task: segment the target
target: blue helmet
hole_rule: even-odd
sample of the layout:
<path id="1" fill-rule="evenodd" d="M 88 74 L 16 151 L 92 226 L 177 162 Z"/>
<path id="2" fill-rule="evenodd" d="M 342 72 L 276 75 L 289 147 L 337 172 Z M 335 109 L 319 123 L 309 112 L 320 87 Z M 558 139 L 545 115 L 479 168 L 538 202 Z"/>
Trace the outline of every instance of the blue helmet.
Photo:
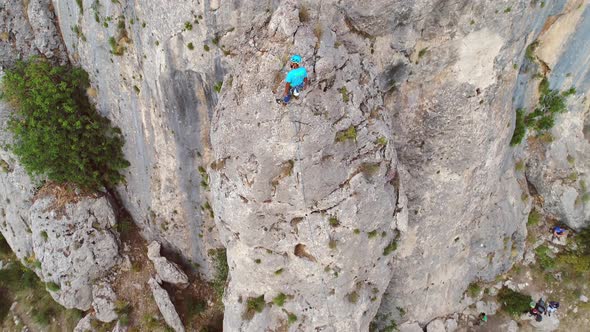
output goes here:
<path id="1" fill-rule="evenodd" d="M 290 61 L 293 63 L 297 63 L 297 64 L 301 63 L 302 59 L 300 55 L 296 54 L 294 55 L 290 58 Z"/>

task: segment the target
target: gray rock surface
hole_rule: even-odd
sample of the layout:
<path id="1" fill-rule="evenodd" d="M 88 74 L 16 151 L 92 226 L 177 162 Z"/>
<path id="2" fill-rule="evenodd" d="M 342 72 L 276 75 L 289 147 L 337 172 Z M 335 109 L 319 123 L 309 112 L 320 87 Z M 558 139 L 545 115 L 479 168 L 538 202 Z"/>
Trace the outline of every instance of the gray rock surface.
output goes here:
<path id="1" fill-rule="evenodd" d="M 518 324 L 516 321 L 512 320 L 511 321 L 501 327 L 501 328 L 507 332 L 517 332 L 519 328 L 518 329 Z"/>
<path id="2" fill-rule="evenodd" d="M 405 58 L 400 65 L 408 73 L 406 77 L 394 78 L 400 68 L 390 74 L 396 87 L 385 92 L 385 104 L 393 113 L 394 141 L 403 170 L 400 174 L 408 199 L 408 228 L 400 242 L 398 259 L 394 261 L 394 275 L 379 312 L 384 315 L 401 307 L 409 314 L 404 318 L 424 323 L 452 312 L 459 312 L 464 305 L 461 300 L 469 283 L 479 279 L 490 281 L 498 274 L 508 270 L 514 262 L 522 258 L 526 233 L 525 222 L 531 205 L 523 173 L 517 173 L 514 168 L 513 150 L 509 145 L 514 129 L 513 97 L 518 71 L 512 66 L 522 64 L 528 35 L 544 23 L 529 1 L 512 1 L 509 12 L 501 13 L 497 2 L 475 1 L 445 2 L 441 1 L 386 1 L 392 7 L 390 20 L 398 22 L 392 35 L 402 34 L 403 43 L 390 42 L 395 36 L 384 37 L 383 53 Z"/>
<path id="3" fill-rule="evenodd" d="M 407 322 L 400 325 L 399 330 L 401 332 L 422 332 L 424 331 L 420 326 L 418 323 L 411 323 Z"/>
<path id="4" fill-rule="evenodd" d="M 118 188 L 121 199 L 148 241 L 157 240 L 167 249 L 175 251 L 188 263 L 200 266 L 199 271 L 209 278 L 213 275 L 207 250 L 220 246 L 212 217 L 206 208 L 210 199 L 208 180 L 209 148 L 209 119 L 219 95 L 213 88 L 217 82 L 222 82 L 230 56 L 224 56 L 221 45 L 237 47 L 238 42 L 226 43 L 234 33 L 229 31 L 248 24 L 256 15 L 264 16 L 266 4 L 257 1 L 234 3 L 223 1 L 215 11 L 211 10 L 209 1 L 194 2 L 146 1 L 100 1 L 95 10 L 91 8 L 92 1 L 84 2 L 85 10 L 81 13 L 76 1 L 54 1 L 55 13 L 71 61 L 82 66 L 89 74 L 96 95 L 93 99 L 98 109 L 106 115 L 122 130 L 126 141 L 124 152 L 131 165 L 126 172 L 126 184 Z M 112 36 L 123 51 L 122 55 L 114 55 L 108 42 Z M 119 29 L 118 19 L 125 22 L 125 29 Z M 185 22 L 193 22 L 190 30 L 185 28 Z M 215 36 L 219 36 L 217 47 L 213 42 Z M 81 34 L 72 30 L 77 25 Z M 193 51 L 188 48 L 188 43 L 193 43 Z M 96 22 L 95 13 L 101 21 Z"/>
<path id="5" fill-rule="evenodd" d="M 542 332 L 546 332 L 557 331 L 559 328 L 560 321 L 557 315 L 553 314 L 555 315 L 549 316 L 543 316 L 542 322 L 537 322 L 533 317 L 529 315 L 525 315 L 521 316 L 521 321 L 527 321 L 534 329 L 534 331 Z"/>
<path id="6" fill-rule="evenodd" d="M 457 320 L 455 319 L 448 319 L 446 320 L 445 321 L 445 326 L 446 332 L 453 332 L 457 330 L 458 326 Z"/>
<path id="7" fill-rule="evenodd" d="M 11 109 L 9 105 L 0 100 L 0 143 L 0 186 L 0 231 L 15 254 L 22 261 L 33 254 L 31 234 L 31 225 L 29 219 L 29 210 L 32 198 L 36 189 L 35 183 L 30 179 L 22 166 L 17 162 L 16 158 L 11 152 L 6 149 L 5 145 L 11 142 L 12 137 L 7 131 L 6 127 Z M 4 76 L 4 72 L 0 71 L 0 78 Z M 0 16 L 5 15 L 1 11 Z"/>
<path id="8" fill-rule="evenodd" d="M 128 330 L 127 327 L 123 326 L 120 322 L 121 321 L 117 321 L 116 325 L 115 326 L 112 331 L 113 332 L 126 332 Z"/>
<path id="9" fill-rule="evenodd" d="M 436 319 L 428 324 L 426 328 L 426 331 L 429 332 L 445 332 L 446 330 L 444 322 L 440 319 Z"/>
<path id="10" fill-rule="evenodd" d="M 96 319 L 105 322 L 112 322 L 119 317 L 115 311 L 115 301 L 117 300 L 117 296 L 112 288 L 109 284 L 105 283 L 100 283 L 92 285 L 92 307 L 94 308 L 95 314 Z"/>
<path id="11" fill-rule="evenodd" d="M 152 292 L 155 301 L 166 323 L 176 332 L 184 332 L 185 330 L 181 320 L 166 290 L 161 287 L 159 281 L 153 278 L 149 278 L 148 284 Z"/>
<path id="12" fill-rule="evenodd" d="M 298 317 L 291 329 L 339 331 L 367 331 L 392 272 L 392 264 L 398 251 L 385 251 L 386 247 L 397 240 L 399 229 L 406 227 L 407 212 L 391 135 L 391 120 L 379 94 L 379 82 L 374 64 L 368 58 L 369 42 L 347 27 L 344 17 L 334 2 L 322 2 L 321 12 L 315 5 L 307 8 L 311 22 L 328 22 L 314 35 L 314 25 L 307 22 L 293 22 L 287 13 L 297 3 L 285 0 L 273 14 L 268 28 L 255 27 L 256 33 L 249 36 L 236 58 L 243 68 L 232 72 L 232 85 L 223 91 L 212 121 L 211 141 L 216 162 L 211 175 L 214 214 L 219 230 L 227 248 L 230 277 L 224 300 L 225 308 L 224 329 L 231 331 L 255 331 L 280 329 L 291 312 Z M 276 104 L 273 89 L 284 77 L 283 64 L 276 61 L 296 52 L 301 55 L 312 76 L 313 83 L 301 97 L 285 107 Z M 268 306 L 260 313 L 247 311 L 246 300 L 262 296 L 267 303 L 280 293 L 290 296 L 283 308 Z M 288 25 L 297 25 L 296 34 L 282 28 Z M 347 131 L 355 133 L 348 139 L 341 136 Z M 286 46 L 291 39 L 294 47 Z"/>
<path id="13" fill-rule="evenodd" d="M 184 287 L 188 286 L 188 277 L 177 264 L 169 261 L 164 257 L 160 256 L 160 249 L 161 247 L 159 243 L 153 240 L 148 247 L 148 251 L 147 256 L 151 260 L 158 275 L 162 281 L 177 285 Z"/>
<path id="14" fill-rule="evenodd" d="M 58 60 L 66 47 L 70 61 L 88 70 L 94 89 L 90 96 L 99 109 L 123 130 L 126 140 L 125 153 L 132 165 L 119 192 L 145 237 L 179 253 L 184 260 L 201 265 L 200 272 L 210 279 L 213 274 L 207 250 L 219 247 L 218 230 L 229 255 L 230 281 L 225 297 L 225 329 L 255 331 L 282 327 L 288 312 L 299 317 L 291 330 L 366 330 L 379 308 L 380 317 L 398 316 L 401 307 L 406 313 L 404 319 L 424 324 L 454 311 L 461 312 L 469 301 L 462 301 L 467 284 L 480 279 L 490 281 L 523 257 L 526 220 L 533 194 L 540 194 L 545 201 L 544 212 L 578 229 L 588 224 L 590 209 L 586 201 L 589 177 L 588 71 L 580 72 L 590 57 L 590 12 L 586 1 L 548 1 L 543 9 L 527 0 L 511 1 L 507 12 L 503 3 L 488 1 L 392 0 L 360 1 L 240 1 L 166 2 L 159 1 L 105 2 L 94 8 L 85 0 L 83 12 L 74 1 L 53 1 L 54 15 L 47 0 L 0 0 L 0 21 L 0 64 L 9 65 L 18 58 L 40 53 Z M 90 282 L 65 270 L 79 271 L 77 265 L 53 249 L 93 252 L 85 236 L 81 249 L 52 238 L 51 230 L 66 234 L 57 221 L 51 226 L 28 219 L 35 186 L 7 152 L 1 150 L 0 230 L 20 259 L 40 259 L 42 275 L 63 288 L 54 294 L 64 303 L 90 306 Z M 563 89 L 575 86 L 579 92 L 567 102 L 571 112 L 557 116 L 552 142 L 540 146 L 527 143 L 511 149 L 515 107 L 531 108 L 537 98 L 532 66 L 523 60 L 526 46 L 539 37 L 541 43 L 536 55 L 549 67 L 552 87 Z M 313 79 L 312 86 L 286 109 L 275 106 L 288 55 L 299 52 Z M 262 296 L 268 304 L 280 291 L 290 296 L 282 310 L 270 305 L 251 317 L 244 305 L 248 298 Z M 109 266 L 117 240 L 108 229 L 100 233 L 97 260 Z M 356 138 L 337 143 L 336 135 L 354 126 Z M 382 256 L 383 249 L 395 239 L 399 245 L 391 256 Z M 514 169 L 516 160 L 526 160 L 526 175 Z M 115 37 L 116 48 L 125 49 L 122 55 L 114 55 L 108 40 Z M 104 24 L 107 18 L 123 18 L 124 32 L 116 20 Z M 69 227 L 94 233 L 86 224 Z M 41 230 L 48 232 L 48 244 L 42 242 Z M 338 221 L 334 227 L 328 224 L 333 215 Z M 403 326 L 421 329 L 417 323 Z M 61 281 L 76 281 L 72 287 Z"/>
<path id="15" fill-rule="evenodd" d="M 53 298 L 66 308 L 77 308 L 81 310 L 88 310 L 92 303 L 92 285 L 94 281 L 108 274 L 111 268 L 115 267 L 120 259 L 118 251 L 118 235 L 115 229 L 116 221 L 112 206 L 105 197 L 82 197 L 75 203 L 66 204 L 63 210 L 54 208 L 55 200 L 52 196 L 36 199 L 30 210 L 30 214 L 33 248 L 36 260 L 40 263 L 42 280 L 59 285 L 59 290 L 50 292 Z"/>
<path id="16" fill-rule="evenodd" d="M 82 318 L 77 324 L 74 329 L 74 332 L 92 332 L 96 330 L 93 328 L 91 323 L 93 319 L 92 315 L 88 314 Z"/>
<path id="17" fill-rule="evenodd" d="M 53 13 L 49 8 L 50 0 L 32 0 L 25 3 L 29 6 L 25 7 L 23 2 L 18 0 L 2 0 L 0 3 L 0 67 L 6 67 L 12 65 L 17 59 L 25 59 L 35 55 L 42 55 L 48 59 L 61 63 L 67 62 L 67 55 L 61 38 L 55 24 L 55 18 Z"/>
<path id="18" fill-rule="evenodd" d="M 544 200 L 543 208 L 545 212 L 576 230 L 588 226 L 590 221 L 590 196 L 588 187 L 590 170 L 590 132 L 588 124 L 590 120 L 587 110 L 590 104 L 586 97 L 590 91 L 590 75 L 587 71 L 574 75 L 589 59 L 587 41 L 590 36 L 587 28 L 577 31 L 576 26 L 590 26 L 590 13 L 571 4 L 566 6 L 562 15 L 545 28 L 539 38 L 539 46 L 535 56 L 549 69 L 548 78 L 552 89 L 564 91 L 574 87 L 577 93 L 567 99 L 568 112 L 556 116 L 554 127 L 550 131 L 552 141 L 541 144 L 534 140 L 530 141 L 526 151 L 527 163 L 527 178 Z M 522 106 L 531 108 L 535 106 L 539 97 L 535 90 L 527 94 Z"/>

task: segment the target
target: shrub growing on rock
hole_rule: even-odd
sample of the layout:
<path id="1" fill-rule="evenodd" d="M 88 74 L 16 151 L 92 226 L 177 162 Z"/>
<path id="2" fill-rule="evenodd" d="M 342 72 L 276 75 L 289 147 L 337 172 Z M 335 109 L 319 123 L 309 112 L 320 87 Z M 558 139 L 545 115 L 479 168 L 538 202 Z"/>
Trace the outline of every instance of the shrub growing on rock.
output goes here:
<path id="1" fill-rule="evenodd" d="M 533 300 L 531 296 L 520 293 L 505 287 L 500 290 L 498 294 L 498 298 L 501 304 L 503 310 L 512 315 L 517 316 L 523 313 L 528 311 L 530 308 L 530 304 Z"/>
<path id="2" fill-rule="evenodd" d="M 14 69 L 8 70 L 2 80 L 3 99 L 7 100 L 17 110 L 10 116 L 8 128 L 13 134 L 14 142 L 10 147 L 30 175 L 42 175 L 53 181 L 60 183 L 70 182 L 86 189 L 97 189 L 103 186 L 113 186 L 124 181 L 124 176 L 119 172 L 129 166 L 122 153 L 123 138 L 119 129 L 111 126 L 109 120 L 98 114 L 84 93 L 89 86 L 88 74 L 81 69 L 62 66 L 54 66 L 38 57 L 31 60 L 17 63 Z"/>

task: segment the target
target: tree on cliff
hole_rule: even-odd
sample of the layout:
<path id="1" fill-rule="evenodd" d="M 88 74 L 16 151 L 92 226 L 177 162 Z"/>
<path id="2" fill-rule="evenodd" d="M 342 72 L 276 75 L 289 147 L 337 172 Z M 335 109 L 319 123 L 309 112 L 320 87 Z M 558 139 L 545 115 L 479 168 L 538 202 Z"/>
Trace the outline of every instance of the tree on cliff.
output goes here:
<path id="1" fill-rule="evenodd" d="M 9 102 L 15 110 L 9 118 L 8 129 L 13 133 L 13 141 L 9 146 L 29 174 L 45 176 L 50 180 L 60 183 L 73 183 L 85 189 L 95 190 L 105 186 L 113 186 L 125 180 L 120 171 L 129 166 L 122 152 L 124 141 L 119 128 L 112 127 L 109 120 L 97 113 L 95 109 L 86 96 L 89 81 L 87 73 L 81 69 L 64 66 L 53 66 L 48 62 L 39 58 L 33 58 L 25 62 L 19 61 L 13 69 L 7 70 L 2 80 L 2 98 Z"/>

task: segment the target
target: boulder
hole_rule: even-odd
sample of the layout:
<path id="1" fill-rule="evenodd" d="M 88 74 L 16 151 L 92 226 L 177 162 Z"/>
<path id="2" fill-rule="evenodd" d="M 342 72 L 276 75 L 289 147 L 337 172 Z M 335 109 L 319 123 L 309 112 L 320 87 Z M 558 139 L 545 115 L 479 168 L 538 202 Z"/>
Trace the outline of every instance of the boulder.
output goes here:
<path id="1" fill-rule="evenodd" d="M 119 320 L 116 324 L 112 331 L 113 332 L 125 332 L 127 331 L 127 327 L 122 325 Z"/>
<path id="2" fill-rule="evenodd" d="M 91 323 L 93 318 L 90 314 L 88 314 L 79 321 L 75 327 L 73 332 L 92 332 L 96 330 L 93 328 Z"/>
<path id="3" fill-rule="evenodd" d="M 159 243 L 154 240 L 148 247 L 148 258 L 151 260 L 158 275 L 162 281 L 166 282 L 183 287 L 188 286 L 188 281 L 189 281 L 187 276 L 178 265 L 168 260 L 160 255 L 160 249 L 161 247 Z"/>
<path id="4" fill-rule="evenodd" d="M 426 330 L 428 332 L 444 332 L 446 331 L 444 322 L 440 319 L 436 319 L 428 324 Z"/>
<path id="5" fill-rule="evenodd" d="M 445 322 L 445 326 L 446 332 L 453 332 L 458 329 L 458 324 L 456 320 L 457 319 L 447 319 Z"/>
<path id="6" fill-rule="evenodd" d="M 56 206 L 57 200 L 52 196 L 47 196 L 36 200 L 30 210 L 31 229 L 33 241 L 33 248 L 36 260 L 40 263 L 40 276 L 45 282 L 57 284 L 56 288 L 50 292 L 52 297 L 59 303 L 67 308 L 76 308 L 84 311 L 90 309 L 92 302 L 92 285 L 94 281 L 103 277 L 109 273 L 110 269 L 116 266 L 120 259 L 118 252 L 118 236 L 114 211 L 106 197 L 79 197 L 61 207 Z"/>
<path id="7" fill-rule="evenodd" d="M 559 317 L 558 319 L 557 315 L 547 316 L 543 315 L 543 318 L 541 322 L 537 322 L 534 318 L 534 317 L 526 315 L 529 316 L 525 319 L 529 321 L 529 324 L 533 326 L 537 332 L 549 332 L 558 330 L 560 322 Z"/>
<path id="8" fill-rule="evenodd" d="M 579 300 L 582 302 L 587 303 L 589 301 L 588 297 L 587 297 L 584 295 L 580 295 Z"/>
<path id="9" fill-rule="evenodd" d="M 407 322 L 400 325 L 399 330 L 401 332 L 423 332 L 423 330 L 417 322 L 411 323 Z"/>
<path id="10" fill-rule="evenodd" d="M 117 297 L 114 291 L 111 286 L 105 283 L 101 283 L 93 285 L 92 292 L 93 299 L 92 304 L 95 311 L 95 315 L 96 319 L 105 322 L 111 322 L 115 320 L 118 316 L 115 310 L 115 302 Z"/>
<path id="11" fill-rule="evenodd" d="M 157 279 L 149 278 L 148 284 L 152 292 L 155 301 L 167 324 L 176 332 L 184 332 L 185 330 L 181 320 L 167 292 L 161 286 Z"/>
<path id="12" fill-rule="evenodd" d="M 494 315 L 497 311 L 499 307 L 498 303 L 494 301 L 485 301 L 487 302 L 482 301 L 478 301 L 476 304 L 476 315 L 479 315 L 479 313 L 483 312 L 487 314 L 488 315 Z"/>

